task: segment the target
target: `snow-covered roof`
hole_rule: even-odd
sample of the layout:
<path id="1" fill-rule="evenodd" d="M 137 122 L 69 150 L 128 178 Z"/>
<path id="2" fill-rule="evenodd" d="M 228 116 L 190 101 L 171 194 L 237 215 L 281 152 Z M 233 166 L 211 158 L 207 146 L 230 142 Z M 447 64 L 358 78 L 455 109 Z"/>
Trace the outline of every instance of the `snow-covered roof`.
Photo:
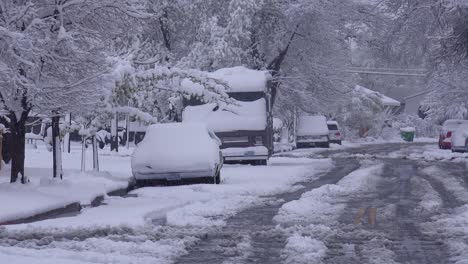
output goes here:
<path id="1" fill-rule="evenodd" d="M 378 96 L 381 100 L 384 106 L 400 106 L 401 104 L 400 102 L 381 93 L 376 91 L 374 91 L 359 85 L 356 85 L 355 90 L 363 93 L 370 94 L 374 94 Z"/>
<path id="2" fill-rule="evenodd" d="M 329 120 L 328 119 L 327 124 L 332 125 L 338 125 L 338 122 L 337 121 Z"/>
<path id="3" fill-rule="evenodd" d="M 271 74 L 267 71 L 262 71 L 249 69 L 242 66 L 236 66 L 238 67 L 227 68 L 223 68 L 216 71 L 207 73 L 207 76 L 210 78 L 217 79 L 224 82 L 228 84 L 229 88 L 226 92 L 264 92 L 267 86 L 267 82 L 271 79 Z M 194 83 L 188 79 L 184 79 L 181 84 L 184 88 L 189 88 L 192 90 L 199 91 L 204 88 L 202 85 Z"/>
<path id="4" fill-rule="evenodd" d="M 222 110 L 222 108 L 216 109 L 216 104 L 212 103 L 198 106 L 189 106 L 184 109 L 182 118 L 184 123 L 195 122 L 202 122 L 206 124 L 208 128 L 215 132 L 224 132 L 244 130 L 264 130 L 267 124 L 266 103 L 264 98 L 251 102 L 244 102 L 238 101 L 236 105 L 231 105 Z"/>

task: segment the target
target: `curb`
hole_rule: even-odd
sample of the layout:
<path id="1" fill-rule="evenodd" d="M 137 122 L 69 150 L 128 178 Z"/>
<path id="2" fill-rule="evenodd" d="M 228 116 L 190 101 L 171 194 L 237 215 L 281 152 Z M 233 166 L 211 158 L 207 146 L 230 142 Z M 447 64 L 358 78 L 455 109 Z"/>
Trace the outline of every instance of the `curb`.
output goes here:
<path id="1" fill-rule="evenodd" d="M 41 213 L 31 216 L 14 220 L 4 222 L 0 222 L 0 226 L 22 224 L 26 224 L 35 222 L 49 219 L 58 218 L 68 215 L 79 214 L 82 209 L 88 206 L 82 205 L 78 202 L 75 202 L 59 208 L 54 209 Z M 111 191 L 106 194 L 109 196 L 125 196 L 129 191 L 133 189 L 133 184 L 129 183 L 127 187 L 122 188 Z M 101 205 L 104 200 L 105 196 L 103 195 L 99 195 L 93 199 L 91 203 L 91 207 L 97 207 Z"/>
<path id="2" fill-rule="evenodd" d="M 77 202 L 75 202 L 60 208 L 55 209 L 45 212 L 32 216 L 15 220 L 8 221 L 3 223 L 0 223 L 0 227 L 2 225 L 8 225 L 25 224 L 52 218 L 62 215 L 67 214 L 71 214 L 80 212 L 82 208 L 81 204 Z"/>

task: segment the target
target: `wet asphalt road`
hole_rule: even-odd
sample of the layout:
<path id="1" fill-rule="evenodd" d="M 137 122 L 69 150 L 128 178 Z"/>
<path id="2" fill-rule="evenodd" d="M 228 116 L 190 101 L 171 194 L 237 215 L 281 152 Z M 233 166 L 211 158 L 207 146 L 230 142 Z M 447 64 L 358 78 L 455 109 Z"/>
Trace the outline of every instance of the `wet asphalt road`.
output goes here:
<path id="1" fill-rule="evenodd" d="M 301 183 L 305 187 L 295 192 L 272 197 L 275 202 L 244 211 L 229 220 L 227 226 L 214 234 L 209 234 L 198 243 L 192 247 L 187 255 L 181 257 L 176 263 L 284 263 L 285 257 L 282 253 L 287 238 L 285 232 L 272 220 L 284 203 L 300 198 L 303 193 L 326 184 L 334 184 L 353 171 L 361 167 L 357 156 L 361 155 L 374 156 L 367 159 L 384 164 L 383 174 L 379 176 L 375 191 L 351 195 L 346 202 L 346 206 L 336 225 L 330 226 L 334 231 L 323 239 L 328 249 L 321 263 L 339 264 L 364 263 L 409 263 L 413 264 L 430 263 L 455 263 L 450 258 L 444 242 L 448 238 L 439 234 L 423 233 L 418 224 L 429 221 L 435 215 L 449 212 L 454 208 L 463 205 L 441 182 L 428 176 L 421 172 L 424 168 L 437 165 L 453 177 L 463 177 L 467 189 L 464 164 L 437 162 L 414 161 L 397 158 L 383 158 L 391 152 L 402 151 L 411 146 L 404 144 L 386 144 L 384 145 L 373 145 L 345 150 L 331 150 L 314 154 L 308 157 L 332 157 L 335 166 L 333 170 L 322 175 L 318 180 Z M 427 187 L 435 191 L 442 201 L 442 206 L 434 211 L 417 210 L 424 199 Z"/>

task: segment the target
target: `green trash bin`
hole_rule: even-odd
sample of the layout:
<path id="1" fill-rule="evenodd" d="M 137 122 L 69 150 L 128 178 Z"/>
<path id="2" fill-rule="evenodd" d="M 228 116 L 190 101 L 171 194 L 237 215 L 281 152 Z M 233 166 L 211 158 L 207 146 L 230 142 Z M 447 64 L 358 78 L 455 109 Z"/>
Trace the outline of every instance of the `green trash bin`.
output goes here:
<path id="1" fill-rule="evenodd" d="M 415 128 L 413 127 L 403 127 L 405 128 L 400 128 L 401 136 L 404 141 L 409 142 L 413 142 L 415 134 Z"/>

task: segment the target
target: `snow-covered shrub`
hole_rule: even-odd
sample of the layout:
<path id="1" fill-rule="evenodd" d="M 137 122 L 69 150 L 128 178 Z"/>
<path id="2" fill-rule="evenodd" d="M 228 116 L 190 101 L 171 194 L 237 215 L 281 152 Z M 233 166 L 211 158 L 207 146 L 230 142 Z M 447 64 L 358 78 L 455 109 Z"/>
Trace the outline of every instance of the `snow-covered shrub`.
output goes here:
<path id="1" fill-rule="evenodd" d="M 369 93 L 364 93 L 354 90 L 350 92 L 349 100 L 340 109 L 337 118 L 340 122 L 348 138 L 368 137 L 371 134 L 379 134 L 378 130 L 381 129 L 381 122 L 377 121 L 385 121 L 385 114 L 384 107 L 380 98 L 377 94 Z"/>

